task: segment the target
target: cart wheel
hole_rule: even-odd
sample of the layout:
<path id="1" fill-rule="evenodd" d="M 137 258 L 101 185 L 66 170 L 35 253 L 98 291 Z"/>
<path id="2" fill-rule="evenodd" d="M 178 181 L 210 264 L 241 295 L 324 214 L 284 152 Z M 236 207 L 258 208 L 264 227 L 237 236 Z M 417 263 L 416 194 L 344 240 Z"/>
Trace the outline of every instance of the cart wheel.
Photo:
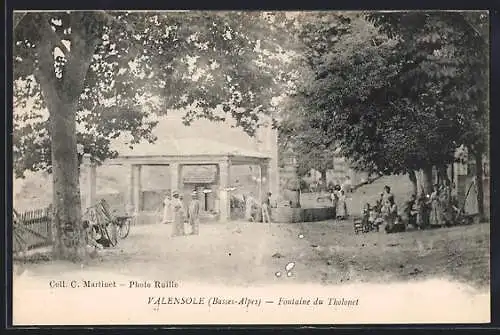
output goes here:
<path id="1" fill-rule="evenodd" d="M 114 247 L 115 246 L 119 243 L 118 242 L 117 240 L 113 240 L 110 233 L 109 232 L 107 227 L 105 226 L 101 229 L 104 236 L 110 243 L 110 245 Z"/>
<path id="2" fill-rule="evenodd" d="M 118 235 L 121 239 L 125 239 L 128 235 L 130 231 L 131 222 L 131 218 L 129 218 L 122 220 L 118 225 Z"/>

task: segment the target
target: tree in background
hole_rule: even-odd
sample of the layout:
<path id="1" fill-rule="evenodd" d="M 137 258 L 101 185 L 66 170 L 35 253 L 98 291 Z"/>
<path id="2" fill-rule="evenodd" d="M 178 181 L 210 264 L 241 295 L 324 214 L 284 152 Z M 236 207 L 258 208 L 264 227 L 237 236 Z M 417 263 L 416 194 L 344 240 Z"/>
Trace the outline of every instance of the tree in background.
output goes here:
<path id="1" fill-rule="evenodd" d="M 292 151 L 297 159 L 298 169 L 297 173 L 300 178 L 304 177 L 314 169 L 321 173 L 321 181 L 326 187 L 326 176 L 327 170 L 333 168 L 333 150 L 330 148 L 331 144 L 324 143 L 324 139 L 318 130 L 307 126 L 301 113 L 304 109 L 300 110 L 299 108 L 287 104 L 285 108 L 286 112 L 278 127 L 278 141 L 280 148 L 280 152 Z"/>
<path id="2" fill-rule="evenodd" d="M 479 216 L 484 217 L 483 162 L 483 156 L 488 153 L 489 115 L 488 99 L 489 84 L 489 34 L 488 13 L 468 11 L 464 12 L 420 13 L 393 13 L 373 14 L 368 17 L 385 33 L 400 40 L 398 44 L 405 53 L 412 56 L 414 66 L 404 73 L 409 81 L 414 83 L 414 94 L 423 93 L 429 102 L 434 105 L 436 115 L 445 115 L 450 131 L 446 133 L 450 138 L 455 150 L 463 144 L 476 159 L 476 176 L 478 189 L 477 197 Z M 438 171 L 445 171 L 445 164 L 436 164 Z"/>
<path id="3" fill-rule="evenodd" d="M 353 13 L 321 12 L 313 13 L 298 13 L 284 21 L 288 23 L 287 28 L 294 44 L 294 48 L 297 52 L 293 60 L 294 78 L 295 82 L 288 91 L 288 98 L 285 100 L 278 129 L 280 148 L 282 152 L 288 149 L 293 151 L 297 159 L 299 176 L 304 177 L 313 169 L 321 173 L 321 181 L 323 185 L 327 186 L 326 177 L 327 170 L 333 168 L 333 154 L 336 147 L 332 137 L 327 134 L 320 128 L 316 127 L 310 119 L 310 110 L 302 98 L 301 93 L 307 83 L 311 82 L 314 75 L 311 70 L 326 56 L 328 52 L 342 37 L 349 33 L 352 19 L 358 17 Z"/>
<path id="4" fill-rule="evenodd" d="M 309 112 L 304 113 L 306 126 L 317 130 L 326 143 L 333 142 L 341 148 L 342 154 L 350 159 L 359 169 L 386 174 L 408 173 L 412 181 L 416 182 L 415 171 L 423 170 L 425 177 L 424 191 L 429 192 L 432 184 L 432 166 L 440 169 L 453 162 L 455 149 L 463 142 L 465 121 L 472 116 L 463 106 L 475 111 L 473 93 L 465 87 L 465 78 L 474 75 L 473 66 L 463 67 L 470 62 L 487 70 L 486 65 L 474 59 L 487 53 L 482 49 L 468 57 L 462 46 L 475 47 L 475 32 L 464 18 L 463 13 L 396 12 L 392 13 L 371 13 L 366 17 L 376 25 L 372 27 L 362 16 L 354 17 L 343 35 L 323 33 L 315 37 L 315 29 L 309 29 L 310 40 L 325 39 L 332 41 L 328 46 L 309 44 L 307 57 L 312 76 L 304 80 L 297 103 L 301 102 Z M 470 96 L 465 105 L 458 99 L 464 99 Z M 473 132 L 481 137 L 482 131 Z M 477 94 L 480 89 L 473 89 Z"/>

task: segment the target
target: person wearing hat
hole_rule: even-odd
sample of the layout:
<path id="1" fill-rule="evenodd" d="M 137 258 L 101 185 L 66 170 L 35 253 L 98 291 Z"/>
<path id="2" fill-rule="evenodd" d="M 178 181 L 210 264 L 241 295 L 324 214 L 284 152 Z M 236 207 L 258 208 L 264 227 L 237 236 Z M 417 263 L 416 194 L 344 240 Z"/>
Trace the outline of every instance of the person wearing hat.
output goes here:
<path id="1" fill-rule="evenodd" d="M 191 235 L 198 235 L 199 233 L 199 217 L 201 204 L 198 198 L 198 194 L 194 190 L 191 196 L 192 198 L 189 204 L 188 209 L 188 219 L 189 225 L 191 229 Z"/>
<path id="2" fill-rule="evenodd" d="M 180 198 L 179 192 L 177 191 L 173 191 L 172 194 L 172 207 L 174 211 L 174 220 L 172 236 L 179 236 L 184 235 L 184 215 L 185 213 L 184 206 Z"/>

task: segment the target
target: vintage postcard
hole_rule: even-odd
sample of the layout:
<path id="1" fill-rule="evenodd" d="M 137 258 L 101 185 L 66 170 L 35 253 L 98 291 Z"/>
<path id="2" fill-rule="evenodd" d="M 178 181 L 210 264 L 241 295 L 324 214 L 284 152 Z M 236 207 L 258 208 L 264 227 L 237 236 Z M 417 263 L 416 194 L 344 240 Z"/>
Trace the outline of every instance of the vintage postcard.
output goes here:
<path id="1" fill-rule="evenodd" d="M 490 323 L 489 15 L 487 11 L 134 11 L 90 11 L 15 11 L 13 18 L 13 207 L 12 238 L 13 326 L 29 325 L 354 324 Z"/>

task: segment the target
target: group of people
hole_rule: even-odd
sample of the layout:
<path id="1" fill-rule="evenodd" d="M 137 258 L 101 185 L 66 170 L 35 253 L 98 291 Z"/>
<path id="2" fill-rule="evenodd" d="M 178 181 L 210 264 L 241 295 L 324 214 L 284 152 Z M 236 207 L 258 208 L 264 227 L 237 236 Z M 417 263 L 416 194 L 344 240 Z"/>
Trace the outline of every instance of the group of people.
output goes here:
<path id="1" fill-rule="evenodd" d="M 431 194 L 427 196 L 422 193 L 418 198 L 413 194 L 405 207 L 405 214 L 409 223 L 421 229 L 428 227 L 440 227 L 452 224 L 456 215 L 459 211 L 455 200 L 452 196 L 452 189 L 451 184 L 447 179 L 444 183 L 433 185 L 433 189 Z"/>
<path id="2" fill-rule="evenodd" d="M 164 200 L 163 218 L 161 223 L 173 223 L 173 227 L 172 236 L 182 236 L 187 234 L 187 227 L 190 228 L 190 235 L 199 235 L 199 229 L 201 205 L 196 191 L 192 192 L 190 202 L 186 207 L 182 196 L 178 191 L 174 191 L 171 198 L 168 193 Z M 245 220 L 254 222 L 262 220 L 262 222 L 271 223 L 271 209 L 273 207 L 272 192 L 267 192 L 261 204 L 251 193 L 244 196 L 245 212 Z"/>
<path id="3" fill-rule="evenodd" d="M 190 235 L 199 235 L 199 225 L 201 205 L 199 199 L 197 190 L 192 192 L 190 201 L 187 207 L 184 204 L 182 195 L 180 195 L 178 191 L 173 191 L 171 197 L 167 195 L 164 200 L 164 207 L 162 224 L 172 223 L 172 236 L 182 236 L 186 235 L 186 224 L 191 229 Z"/>
<path id="4" fill-rule="evenodd" d="M 398 210 L 394 195 L 391 191 L 391 187 L 386 185 L 383 192 L 380 195 L 380 197 L 373 206 L 368 203 L 365 204 L 362 210 L 363 216 L 363 226 L 365 227 L 364 231 L 374 230 L 379 231 L 380 225 L 385 224 L 385 229 L 387 233 L 390 233 L 404 230 L 405 227 L 401 217 L 398 213 Z"/>
<path id="5" fill-rule="evenodd" d="M 380 225 L 385 224 L 385 232 L 390 233 L 405 231 L 407 226 L 410 225 L 419 229 L 424 229 L 428 227 L 439 227 L 451 224 L 453 221 L 458 209 L 451 196 L 451 186 L 448 180 L 443 183 L 434 185 L 432 193 L 429 195 L 421 194 L 418 198 L 413 193 L 410 198 L 405 204 L 402 213 L 400 214 L 393 194 L 390 187 L 386 185 L 375 205 L 371 206 L 368 202 L 363 209 L 363 220 L 364 224 L 371 229 L 379 230 Z"/>
<path id="6" fill-rule="evenodd" d="M 254 198 L 253 193 L 248 193 L 250 194 L 244 196 L 245 208 L 245 220 L 253 222 L 262 220 L 262 222 L 267 223 L 271 223 L 271 208 L 276 207 L 272 198 L 272 192 L 267 192 L 261 204 L 259 205 L 258 201 Z M 258 217 L 260 213 L 260 218 Z"/>
<path id="7" fill-rule="evenodd" d="M 343 220 L 347 218 L 348 216 L 347 204 L 346 199 L 346 190 L 342 187 L 340 185 L 336 185 L 333 189 L 330 190 L 330 197 L 332 204 L 332 205 L 335 209 L 336 217 L 339 220 Z"/>

